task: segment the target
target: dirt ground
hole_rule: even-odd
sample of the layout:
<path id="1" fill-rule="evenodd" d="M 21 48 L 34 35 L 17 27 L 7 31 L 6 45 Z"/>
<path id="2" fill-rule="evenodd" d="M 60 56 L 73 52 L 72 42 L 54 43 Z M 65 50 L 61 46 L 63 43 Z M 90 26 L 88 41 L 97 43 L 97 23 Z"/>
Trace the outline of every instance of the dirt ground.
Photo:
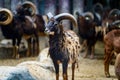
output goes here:
<path id="1" fill-rule="evenodd" d="M 95 58 L 93 59 L 88 58 L 90 57 L 86 58 L 84 58 L 81 56 L 85 53 L 81 53 L 79 64 L 79 69 L 76 69 L 75 74 L 75 80 L 117 80 L 114 73 L 114 65 L 110 65 L 110 70 L 111 78 L 106 78 L 104 74 L 104 60 L 103 62 L 104 56 L 104 46 L 102 42 L 97 42 L 95 49 Z M 32 57 L 28 58 L 22 58 L 17 60 L 13 59 L 0 59 L 0 66 L 14 66 L 19 63 L 24 61 L 35 60 L 38 58 L 36 57 Z M 70 79 L 71 77 L 71 70 L 69 67 L 68 73 Z"/>

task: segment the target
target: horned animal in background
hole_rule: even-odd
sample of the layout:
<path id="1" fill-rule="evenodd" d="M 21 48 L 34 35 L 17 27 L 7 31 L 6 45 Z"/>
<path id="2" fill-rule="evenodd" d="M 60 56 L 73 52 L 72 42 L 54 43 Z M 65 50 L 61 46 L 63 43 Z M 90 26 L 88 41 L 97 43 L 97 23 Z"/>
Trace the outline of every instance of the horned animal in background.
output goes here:
<path id="1" fill-rule="evenodd" d="M 45 32 L 44 34 L 45 26 L 46 22 L 47 24 L 48 18 L 46 15 L 41 15 L 36 13 L 37 9 L 35 4 L 29 1 L 26 1 L 20 5 L 18 5 L 17 12 L 17 14 L 30 16 L 35 24 L 36 25 L 36 29 L 37 35 L 36 34 L 37 37 L 35 39 L 35 45 L 38 46 L 36 49 L 35 51 L 34 49 L 34 53 L 29 53 L 29 55 L 33 55 L 34 54 L 38 55 L 40 51 L 39 48 L 39 36 L 46 36 Z M 30 44 L 28 49 L 32 50 L 32 48 Z M 31 37 L 28 41 L 30 43 L 32 39 Z M 35 47 L 36 46 L 32 47 L 35 48 Z"/>
<path id="2" fill-rule="evenodd" d="M 86 48 L 84 49 L 86 50 L 85 53 L 84 58 L 86 58 L 90 50 L 90 57 L 93 58 L 94 56 L 94 54 L 95 50 L 94 52 L 96 40 L 96 34 L 95 27 L 96 23 L 94 23 L 94 16 L 91 12 L 87 12 L 82 15 L 81 14 L 77 12 L 76 14 L 77 14 L 78 29 L 78 33 L 80 38 L 80 40 L 84 40 L 80 42 L 82 43 L 80 44 L 85 45 Z"/>
<path id="3" fill-rule="evenodd" d="M 56 80 L 59 80 L 59 63 L 62 63 L 63 73 L 63 80 L 68 80 L 67 70 L 68 66 L 68 63 L 71 62 L 72 62 L 72 80 L 74 80 L 74 73 L 75 67 L 75 63 L 78 63 L 79 53 L 80 48 L 79 37 L 75 34 L 76 33 L 70 30 L 67 30 L 65 31 L 61 21 L 66 19 L 71 20 L 74 25 L 77 26 L 77 22 L 76 20 L 71 14 L 67 13 L 62 13 L 60 14 L 59 14 L 55 16 L 51 17 L 48 23 L 45 28 L 45 33 L 49 35 L 49 43 L 50 47 L 49 51 L 50 57 L 51 57 L 54 64 L 54 65 L 56 72 Z"/>
<path id="4" fill-rule="evenodd" d="M 12 39 L 13 47 L 13 56 L 11 57 L 18 58 L 19 58 L 19 54 L 18 50 L 19 52 L 19 47 L 21 40 L 23 36 L 27 36 L 27 38 L 28 38 L 35 34 L 34 23 L 32 22 L 30 17 L 28 16 L 13 15 L 11 11 L 10 10 L 5 8 L 1 8 L 0 11 L 0 24 L 2 32 L 5 37 L 5 38 L 10 39 Z"/>
<path id="5" fill-rule="evenodd" d="M 113 29 L 118 29 L 118 25 L 117 24 L 119 24 L 120 21 L 120 10 L 119 9 L 112 9 L 113 10 L 105 11 L 105 13 L 103 15 L 102 25 L 104 27 L 104 35 L 106 35 L 108 32 L 110 32 L 111 30 L 113 30 Z M 105 13 L 106 13 L 106 14 Z M 115 25 L 115 26 L 114 26 Z M 116 26 L 117 25 L 117 26 Z"/>

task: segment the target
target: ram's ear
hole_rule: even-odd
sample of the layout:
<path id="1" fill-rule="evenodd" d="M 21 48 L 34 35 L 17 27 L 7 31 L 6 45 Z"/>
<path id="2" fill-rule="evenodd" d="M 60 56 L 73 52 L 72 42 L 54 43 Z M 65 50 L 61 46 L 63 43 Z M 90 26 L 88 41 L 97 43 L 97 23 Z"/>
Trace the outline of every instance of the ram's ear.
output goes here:
<path id="1" fill-rule="evenodd" d="M 49 18 L 50 20 L 53 16 L 51 12 L 47 13 L 48 20 Z"/>

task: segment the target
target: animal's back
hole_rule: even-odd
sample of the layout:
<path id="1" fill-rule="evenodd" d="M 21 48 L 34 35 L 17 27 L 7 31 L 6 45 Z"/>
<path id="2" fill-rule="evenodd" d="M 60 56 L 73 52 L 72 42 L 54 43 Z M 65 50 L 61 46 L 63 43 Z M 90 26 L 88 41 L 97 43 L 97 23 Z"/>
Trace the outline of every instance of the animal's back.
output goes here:
<path id="1" fill-rule="evenodd" d="M 79 38 L 76 34 L 76 33 L 70 30 L 66 31 L 63 31 L 62 36 L 61 34 L 61 37 L 59 33 L 59 38 L 57 35 L 56 37 L 58 38 L 53 39 L 50 40 L 50 46 L 51 46 L 49 50 L 50 55 L 53 60 L 58 61 L 59 59 L 60 62 L 64 62 L 66 60 L 71 62 L 78 61 L 78 59 L 80 48 Z"/>
<path id="2" fill-rule="evenodd" d="M 65 35 L 64 40 L 65 38 L 65 45 L 67 49 L 69 54 L 70 62 L 73 61 L 71 62 L 77 61 L 79 57 L 77 56 L 79 56 L 80 48 L 79 38 L 76 34 L 76 33 L 70 30 L 69 30 L 64 33 Z"/>

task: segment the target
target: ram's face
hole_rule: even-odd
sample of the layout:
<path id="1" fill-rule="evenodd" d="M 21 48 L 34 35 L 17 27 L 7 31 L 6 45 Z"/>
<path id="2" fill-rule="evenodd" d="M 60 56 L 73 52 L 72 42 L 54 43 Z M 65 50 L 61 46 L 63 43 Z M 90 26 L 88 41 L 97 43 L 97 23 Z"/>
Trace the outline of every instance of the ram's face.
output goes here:
<path id="1" fill-rule="evenodd" d="M 51 18 L 45 27 L 45 33 L 49 35 L 54 35 L 54 31 L 56 30 L 55 27 L 56 29 L 57 21 L 53 18 Z"/>

